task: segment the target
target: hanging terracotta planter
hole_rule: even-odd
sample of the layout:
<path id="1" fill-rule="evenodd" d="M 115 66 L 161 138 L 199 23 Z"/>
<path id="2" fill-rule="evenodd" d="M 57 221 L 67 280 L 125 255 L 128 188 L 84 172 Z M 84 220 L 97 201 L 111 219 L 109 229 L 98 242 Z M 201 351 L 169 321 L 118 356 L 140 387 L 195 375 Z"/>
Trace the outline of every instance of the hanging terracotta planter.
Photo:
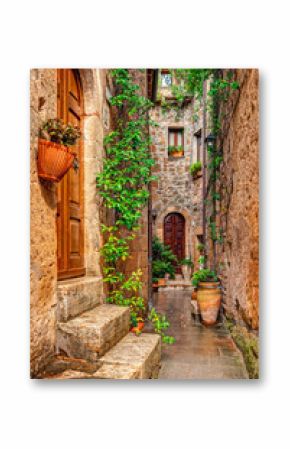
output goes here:
<path id="1" fill-rule="evenodd" d="M 197 295 L 197 300 L 201 315 L 202 321 L 205 325 L 212 325 L 216 323 L 221 303 L 221 297 L 220 282 L 199 282 L 198 286 Z"/>
<path id="2" fill-rule="evenodd" d="M 60 144 L 49 141 L 43 139 L 39 139 L 37 162 L 38 172 L 38 176 L 42 179 L 54 182 L 59 182 L 73 165 L 74 157 L 75 157 L 68 147 Z"/>

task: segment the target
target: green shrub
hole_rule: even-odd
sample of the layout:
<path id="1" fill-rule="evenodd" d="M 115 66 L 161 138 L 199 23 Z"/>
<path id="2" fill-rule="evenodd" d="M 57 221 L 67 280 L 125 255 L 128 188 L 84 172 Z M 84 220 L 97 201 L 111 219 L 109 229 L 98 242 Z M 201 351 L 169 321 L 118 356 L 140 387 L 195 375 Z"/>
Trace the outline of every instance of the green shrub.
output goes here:
<path id="1" fill-rule="evenodd" d="M 205 281 L 212 282 L 217 282 L 218 280 L 217 273 L 216 275 L 215 271 L 211 271 L 210 269 L 204 268 L 205 269 L 201 269 L 195 272 L 192 277 L 192 284 L 196 287 L 198 287 L 199 282 L 207 282 Z"/>
<path id="2" fill-rule="evenodd" d="M 174 265 L 177 261 L 176 257 L 173 253 L 169 246 L 165 245 L 155 236 L 152 243 L 152 272 L 153 282 L 156 282 L 159 278 L 164 278 L 165 274 L 169 274 L 172 278 L 175 273 L 175 269 Z"/>
<path id="3" fill-rule="evenodd" d="M 201 170 L 202 166 L 201 162 L 199 161 L 198 161 L 194 163 L 190 166 L 190 171 L 191 175 L 195 175 Z"/>

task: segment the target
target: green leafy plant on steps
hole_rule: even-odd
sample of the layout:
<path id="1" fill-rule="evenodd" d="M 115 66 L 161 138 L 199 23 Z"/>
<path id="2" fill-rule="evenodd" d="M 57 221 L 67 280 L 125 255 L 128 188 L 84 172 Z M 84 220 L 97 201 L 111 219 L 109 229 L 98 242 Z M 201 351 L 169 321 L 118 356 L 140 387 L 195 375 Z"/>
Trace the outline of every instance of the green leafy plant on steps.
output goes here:
<path id="1" fill-rule="evenodd" d="M 134 239 L 139 228 L 139 220 L 149 197 L 148 184 L 155 179 L 151 174 L 151 168 L 154 163 L 150 156 L 149 148 L 151 143 L 148 129 L 149 125 L 155 125 L 148 117 L 149 110 L 152 104 L 149 100 L 141 95 L 139 85 L 135 84 L 128 69 L 118 69 L 110 71 L 115 88 L 115 93 L 109 101 L 116 111 L 116 129 L 104 138 L 106 157 L 103 161 L 103 171 L 98 174 L 96 179 L 98 191 L 103 200 L 106 207 L 115 211 L 116 220 L 113 226 L 103 225 L 104 243 L 101 252 L 104 262 L 103 266 L 104 280 L 108 285 L 107 302 L 130 307 L 131 323 L 146 314 L 146 309 L 142 293 L 142 269 L 137 269 L 127 275 L 122 268 L 122 264 L 130 257 L 130 241 Z M 168 343 L 173 343 L 174 339 L 165 333 L 169 326 L 168 321 L 160 314 L 151 311 L 148 317 L 152 321 L 155 332 L 161 335 L 163 342 Z"/>

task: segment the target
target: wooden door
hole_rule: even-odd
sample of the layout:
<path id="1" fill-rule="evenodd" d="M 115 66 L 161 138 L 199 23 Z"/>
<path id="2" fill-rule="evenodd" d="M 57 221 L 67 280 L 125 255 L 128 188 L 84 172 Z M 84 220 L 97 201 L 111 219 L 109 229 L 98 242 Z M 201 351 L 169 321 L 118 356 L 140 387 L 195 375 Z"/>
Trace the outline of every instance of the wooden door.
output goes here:
<path id="1" fill-rule="evenodd" d="M 71 168 L 59 184 L 57 190 L 57 241 L 58 263 L 58 278 L 61 279 L 84 275 L 85 274 L 84 261 L 84 241 L 83 196 L 83 165 L 82 136 L 72 150 L 78 154 L 79 166 L 78 172 Z M 66 123 L 70 123 L 79 126 L 82 132 L 83 102 L 81 84 L 79 74 L 77 70 L 69 69 L 62 69 L 58 71 L 58 116 Z"/>
<path id="2" fill-rule="evenodd" d="M 177 257 L 178 261 L 185 258 L 185 222 L 184 218 L 181 214 L 177 213 L 170 213 L 165 217 L 164 222 L 164 243 L 170 247 L 172 251 Z M 182 272 L 179 265 L 176 269 L 177 274 Z"/>

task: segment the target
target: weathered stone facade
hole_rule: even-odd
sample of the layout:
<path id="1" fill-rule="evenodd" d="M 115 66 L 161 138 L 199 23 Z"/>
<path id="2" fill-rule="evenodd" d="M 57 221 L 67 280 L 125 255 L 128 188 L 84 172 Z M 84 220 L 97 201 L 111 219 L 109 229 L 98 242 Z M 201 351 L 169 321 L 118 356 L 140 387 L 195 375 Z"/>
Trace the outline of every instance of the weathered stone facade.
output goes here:
<path id="1" fill-rule="evenodd" d="M 222 138 L 218 143 L 223 149 L 223 161 L 220 168 L 220 178 L 217 188 L 221 196 L 218 213 L 218 224 L 221 228 L 223 233 L 223 242 L 216 245 L 217 268 L 221 276 L 224 289 L 223 299 L 225 311 L 228 316 L 252 329 L 259 329 L 259 309 L 258 305 L 259 295 L 258 285 L 259 279 L 259 131 L 259 103 L 258 70 L 241 70 L 236 70 L 236 77 L 240 87 L 237 91 L 233 93 L 221 112 L 223 116 L 222 123 Z M 210 250 L 209 255 L 212 261 L 212 254 Z"/>
<path id="2" fill-rule="evenodd" d="M 40 181 L 37 172 L 37 164 L 38 135 L 40 125 L 48 119 L 57 117 L 57 69 L 32 69 L 31 75 L 31 245 L 31 376 L 36 377 L 54 355 L 58 345 L 56 338 L 57 322 L 65 322 L 101 304 L 104 297 L 102 275 L 102 262 L 100 254 L 102 243 L 101 222 L 110 223 L 114 218 L 114 213 L 104 210 L 102 200 L 96 190 L 96 175 L 102 168 L 102 161 L 104 156 L 103 136 L 114 128 L 112 109 L 109 100 L 114 91 L 107 69 L 79 69 L 84 106 L 82 137 L 83 149 L 84 182 L 83 187 L 85 276 L 57 281 L 57 228 L 56 224 L 57 186 L 51 183 Z M 143 212 L 140 229 L 137 238 L 131 246 L 131 257 L 125 264 L 125 272 L 129 273 L 139 267 L 143 270 L 143 296 L 147 302 L 148 292 L 148 211 L 146 207 Z M 142 72 L 133 69 L 133 74 L 140 85 L 142 93 L 146 95 L 146 71 Z"/>
<path id="3" fill-rule="evenodd" d="M 51 117 L 55 117 L 57 113 L 57 105 L 56 101 L 57 91 L 57 78 L 55 70 L 44 70 L 36 69 L 31 71 L 31 83 L 30 87 L 31 97 L 31 106 L 30 113 L 31 123 L 30 140 L 31 144 L 30 159 L 30 197 L 31 219 L 30 231 L 31 241 L 30 247 L 31 263 L 31 275 L 30 284 L 31 288 L 30 317 L 31 322 L 30 339 L 31 371 L 32 375 L 42 369 L 47 360 L 54 354 L 55 344 L 56 309 L 57 258 L 56 249 L 56 226 L 55 222 L 56 210 L 56 186 L 39 182 L 36 163 L 39 127 L 43 121 Z"/>
<path id="4" fill-rule="evenodd" d="M 35 376 L 44 366 L 50 357 L 55 353 L 57 309 L 58 297 L 57 288 L 60 284 L 58 309 L 60 314 L 68 314 L 82 307 L 81 303 L 92 304 L 101 300 L 103 291 L 99 249 L 101 245 L 100 219 L 101 207 L 101 202 L 97 195 L 95 178 L 97 172 L 102 168 L 103 148 L 103 135 L 110 126 L 109 107 L 106 97 L 106 70 L 80 69 L 84 101 L 83 133 L 84 195 L 84 219 L 85 257 L 86 277 L 57 282 L 57 243 L 56 220 L 56 198 L 57 186 L 47 182 L 40 181 L 37 174 L 37 155 L 39 127 L 47 119 L 57 117 L 57 69 L 32 69 L 31 74 L 31 375 Z M 64 299 L 63 294 L 64 290 L 68 293 Z"/>
<path id="5" fill-rule="evenodd" d="M 153 168 L 153 173 L 158 179 L 152 182 L 151 191 L 152 210 L 154 215 L 153 222 L 153 234 L 158 236 L 163 242 L 164 220 L 167 215 L 172 212 L 176 212 L 182 214 L 185 220 L 185 257 L 190 257 L 197 265 L 198 253 L 196 248 L 197 240 L 197 235 L 200 235 L 202 220 L 201 195 L 201 177 L 194 179 L 190 172 L 190 165 L 197 161 L 197 139 L 196 134 L 200 129 L 200 120 L 193 122 L 194 107 L 193 100 L 183 106 L 178 111 L 175 107 L 163 109 L 162 105 L 157 103 L 150 113 L 150 118 L 157 123 L 158 127 L 150 126 L 150 134 L 152 138 L 152 156 L 156 162 Z M 177 158 L 171 157 L 168 153 L 168 130 L 175 127 L 183 128 L 184 138 L 184 153 L 182 157 Z"/>

